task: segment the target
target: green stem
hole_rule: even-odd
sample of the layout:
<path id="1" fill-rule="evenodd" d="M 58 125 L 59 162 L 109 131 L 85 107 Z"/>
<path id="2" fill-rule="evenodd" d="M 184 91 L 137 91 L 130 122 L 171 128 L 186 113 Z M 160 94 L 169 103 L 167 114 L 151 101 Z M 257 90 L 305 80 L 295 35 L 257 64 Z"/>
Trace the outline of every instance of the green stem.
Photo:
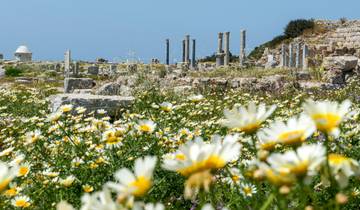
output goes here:
<path id="1" fill-rule="evenodd" d="M 260 209 L 260 210 L 264 210 L 268 209 L 273 200 L 274 200 L 275 196 L 273 193 L 268 197 L 268 198 L 265 203 L 264 203 Z"/>

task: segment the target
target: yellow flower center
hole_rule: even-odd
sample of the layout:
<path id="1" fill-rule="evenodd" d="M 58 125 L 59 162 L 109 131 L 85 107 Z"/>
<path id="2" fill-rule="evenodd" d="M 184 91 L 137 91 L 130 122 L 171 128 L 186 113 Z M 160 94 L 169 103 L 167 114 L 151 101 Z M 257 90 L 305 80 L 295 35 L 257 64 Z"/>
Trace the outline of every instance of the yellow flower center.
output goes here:
<path id="1" fill-rule="evenodd" d="M 312 117 L 315 122 L 317 127 L 320 131 L 329 133 L 330 132 L 338 126 L 341 120 L 341 118 L 339 115 L 332 113 L 328 113 L 324 114 L 316 114 L 312 115 Z"/>
<path id="2" fill-rule="evenodd" d="M 246 133 L 247 134 L 251 134 L 255 132 L 257 131 L 255 130 L 258 130 L 261 124 L 260 122 L 254 122 L 256 123 L 252 123 L 244 126 L 238 129 L 241 131 Z"/>
<path id="3" fill-rule="evenodd" d="M 18 175 L 20 176 L 24 176 L 29 172 L 29 168 L 26 166 L 22 166 L 19 168 Z"/>
<path id="4" fill-rule="evenodd" d="M 13 197 L 14 196 L 18 193 L 17 192 L 16 188 L 11 188 L 7 190 L 4 192 L 5 197 L 6 196 Z"/>
<path id="5" fill-rule="evenodd" d="M 140 130 L 144 132 L 150 132 L 151 131 L 151 127 L 149 125 L 145 124 L 141 125 L 140 126 Z"/>
<path id="6" fill-rule="evenodd" d="M 293 166 L 289 168 L 291 172 L 297 175 L 300 175 L 301 176 L 306 174 L 307 173 L 309 164 L 307 160 L 304 161 L 297 165 Z"/>
<path id="7" fill-rule="evenodd" d="M 243 191 L 245 194 L 246 195 L 251 195 L 252 193 L 252 191 L 251 187 L 246 187 L 248 186 L 244 187 L 243 186 Z"/>
<path id="8" fill-rule="evenodd" d="M 122 139 L 114 135 L 111 134 L 107 136 L 107 138 L 106 143 L 109 144 L 116 144 L 120 142 L 121 140 Z"/>
<path id="9" fill-rule="evenodd" d="M 193 163 L 191 166 L 178 170 L 178 172 L 185 176 L 188 176 L 194 173 L 201 171 L 212 169 L 216 169 L 223 168 L 226 164 L 226 162 L 222 159 L 219 157 L 215 155 L 213 155 L 202 161 Z"/>
<path id="10" fill-rule="evenodd" d="M 144 195 L 150 188 L 152 184 L 150 179 L 146 178 L 147 177 L 139 176 L 135 181 L 130 184 L 130 186 L 135 188 L 135 190 L 131 193 L 135 196 L 140 197 Z"/>
<path id="11" fill-rule="evenodd" d="M 164 110 L 162 111 L 169 112 L 173 110 L 169 107 L 161 107 L 161 109 Z"/>
<path id="12" fill-rule="evenodd" d="M 23 199 L 18 199 L 20 200 L 16 200 L 15 205 L 17 207 L 26 207 L 30 206 L 30 203 Z"/>
<path id="13" fill-rule="evenodd" d="M 292 130 L 294 131 L 289 131 L 281 133 L 278 137 L 279 141 L 285 144 L 293 144 L 301 142 L 305 140 L 303 136 L 304 132 L 304 130 Z"/>
<path id="14" fill-rule="evenodd" d="M 182 161 L 186 159 L 186 156 L 183 154 L 176 154 L 175 158 L 178 160 L 181 160 Z"/>
<path id="15" fill-rule="evenodd" d="M 348 158 L 338 154 L 329 154 L 329 162 L 330 164 L 339 165 L 343 163 L 348 161 L 349 160 Z"/>
<path id="16" fill-rule="evenodd" d="M 234 175 L 231 177 L 234 182 L 236 182 L 240 180 L 240 176 Z"/>

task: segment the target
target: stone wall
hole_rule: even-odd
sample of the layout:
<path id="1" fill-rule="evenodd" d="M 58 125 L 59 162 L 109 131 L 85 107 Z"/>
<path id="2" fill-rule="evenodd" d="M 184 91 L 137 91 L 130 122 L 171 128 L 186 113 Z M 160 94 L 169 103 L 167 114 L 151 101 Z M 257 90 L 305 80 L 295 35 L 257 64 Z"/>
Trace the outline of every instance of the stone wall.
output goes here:
<path id="1" fill-rule="evenodd" d="M 330 56 L 334 56 L 353 55 L 360 58 L 360 20 L 342 21 L 336 21 L 318 20 L 314 22 L 316 22 L 317 28 L 314 33 L 306 33 L 302 36 L 296 38 L 290 41 L 293 43 L 306 43 L 309 48 L 309 66 L 312 67 L 321 65 L 321 61 L 326 57 Z M 264 54 L 258 62 L 259 65 L 265 66 L 267 59 L 268 54 L 274 55 L 274 59 L 280 64 L 281 58 L 281 44 L 274 49 L 270 49 L 264 52 Z"/>

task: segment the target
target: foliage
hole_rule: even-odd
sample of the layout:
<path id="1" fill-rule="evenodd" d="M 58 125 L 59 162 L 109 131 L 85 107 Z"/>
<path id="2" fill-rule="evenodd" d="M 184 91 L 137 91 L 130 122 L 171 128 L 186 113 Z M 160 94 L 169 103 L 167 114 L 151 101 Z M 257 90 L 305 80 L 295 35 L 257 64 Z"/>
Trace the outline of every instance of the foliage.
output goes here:
<path id="1" fill-rule="evenodd" d="M 7 67 L 5 67 L 5 75 L 9 77 L 14 77 L 21 76 L 24 72 L 24 70 L 20 68 L 11 66 Z"/>
<path id="2" fill-rule="evenodd" d="M 295 38 L 301 35 L 307 29 L 313 29 L 315 25 L 314 20 L 312 19 L 308 20 L 304 19 L 300 19 L 296 20 L 293 20 L 289 22 L 285 28 L 284 33 L 284 35 L 288 38 Z"/>
<path id="3" fill-rule="evenodd" d="M 199 62 L 215 62 L 216 60 L 216 53 L 213 54 L 209 56 L 207 56 L 203 58 L 199 59 Z M 230 62 L 234 62 L 238 61 L 239 57 L 235 55 L 233 55 L 230 51 Z"/>

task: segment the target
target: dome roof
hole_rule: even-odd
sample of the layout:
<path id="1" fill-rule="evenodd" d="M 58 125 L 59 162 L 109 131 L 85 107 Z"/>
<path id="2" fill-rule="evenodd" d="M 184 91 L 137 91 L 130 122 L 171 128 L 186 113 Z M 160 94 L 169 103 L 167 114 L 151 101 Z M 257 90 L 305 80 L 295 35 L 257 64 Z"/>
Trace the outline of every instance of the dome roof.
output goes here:
<path id="1" fill-rule="evenodd" d="M 15 53 L 30 54 L 31 54 L 31 51 L 27 48 L 29 47 L 22 45 L 24 46 L 19 46 L 15 52 Z"/>

